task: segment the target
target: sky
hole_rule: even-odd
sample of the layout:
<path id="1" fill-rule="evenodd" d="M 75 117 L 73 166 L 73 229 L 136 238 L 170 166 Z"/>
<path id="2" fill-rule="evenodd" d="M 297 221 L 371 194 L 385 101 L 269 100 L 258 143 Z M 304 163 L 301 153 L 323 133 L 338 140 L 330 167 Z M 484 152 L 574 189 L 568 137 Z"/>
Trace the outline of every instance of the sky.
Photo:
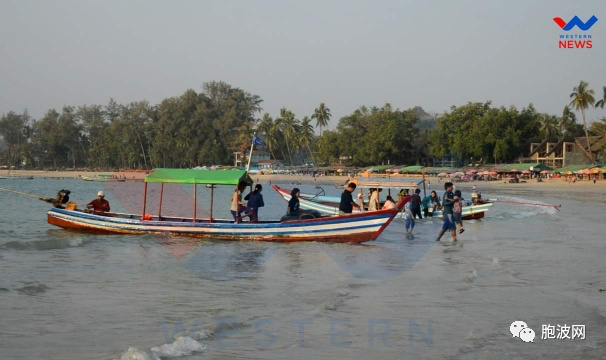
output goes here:
<path id="1" fill-rule="evenodd" d="M 454 105 L 491 100 L 494 105 L 524 107 L 532 102 L 538 111 L 559 115 L 569 102 L 569 95 L 580 80 L 586 80 L 600 98 L 606 85 L 606 1 L 389 1 L 287 1 L 235 0 L 213 1 L 110 1 L 73 0 L 67 1 L 0 0 L 0 114 L 27 109 L 34 118 L 39 118 L 49 109 L 59 109 L 65 105 L 107 104 L 111 97 L 120 103 L 145 100 L 155 105 L 165 98 L 179 95 L 188 89 L 201 91 L 203 82 L 219 80 L 261 96 L 263 111 L 275 116 L 286 106 L 300 118 L 311 114 L 321 101 L 327 104 L 333 115 L 330 127 L 362 105 L 379 107 L 388 102 L 402 110 L 419 105 L 429 112 L 442 113 Z M 594 14 L 599 21 L 586 33 L 576 29 L 567 33 L 592 34 L 592 49 L 558 49 L 558 36 L 565 33 L 552 19 L 557 16 L 567 21 L 576 15 L 585 22 Z M 588 111 L 588 121 L 606 116 L 606 109 Z"/>

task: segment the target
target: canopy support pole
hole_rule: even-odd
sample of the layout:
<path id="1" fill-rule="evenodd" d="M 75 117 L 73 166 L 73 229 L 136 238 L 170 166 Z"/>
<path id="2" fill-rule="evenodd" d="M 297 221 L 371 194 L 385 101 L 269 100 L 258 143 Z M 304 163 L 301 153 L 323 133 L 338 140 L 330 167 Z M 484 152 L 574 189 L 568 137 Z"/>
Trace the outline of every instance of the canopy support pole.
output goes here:
<path id="1" fill-rule="evenodd" d="M 162 208 L 163 192 L 164 183 L 161 183 L 161 188 L 159 204 L 158 217 L 158 221 L 161 221 L 161 212 Z"/>
<path id="2" fill-rule="evenodd" d="M 211 190 L 210 207 L 210 221 L 212 224 L 213 220 L 213 209 L 214 191 L 214 185 L 211 184 Z"/>
<path id="3" fill-rule="evenodd" d="M 147 187 L 148 183 L 146 181 L 144 184 L 143 207 L 142 216 L 142 220 L 145 220 L 146 207 L 146 203 Z"/>
<path id="4" fill-rule="evenodd" d="M 193 213 L 193 221 L 195 224 L 196 220 L 197 202 L 197 184 L 194 184 L 194 196 Z"/>

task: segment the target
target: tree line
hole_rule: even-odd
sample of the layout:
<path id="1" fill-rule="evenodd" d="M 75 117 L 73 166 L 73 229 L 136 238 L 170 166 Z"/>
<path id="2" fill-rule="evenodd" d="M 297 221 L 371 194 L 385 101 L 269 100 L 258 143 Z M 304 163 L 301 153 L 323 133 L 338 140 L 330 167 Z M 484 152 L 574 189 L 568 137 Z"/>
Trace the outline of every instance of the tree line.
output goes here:
<path id="1" fill-rule="evenodd" d="M 59 111 L 52 109 L 39 119 L 34 119 L 25 111 L 21 113 L 10 112 L 0 117 L 0 163 L 18 168 L 61 169 L 71 168 L 110 169 L 169 167 L 186 168 L 204 165 L 233 165 L 234 152 L 248 152 L 254 132 L 265 141 L 267 151 L 287 165 L 313 164 L 317 166 L 341 163 L 357 166 L 384 164 L 408 164 L 431 165 L 434 158 L 450 155 L 461 162 L 471 158 L 475 162 L 511 162 L 527 150 L 527 142 L 533 138 L 578 136 L 594 134 L 606 134 L 606 117 L 587 128 L 584 111 L 591 106 L 604 108 L 606 98 L 606 86 L 603 98 L 597 100 L 585 81 L 573 89 L 570 103 L 559 116 L 536 112 L 532 104 L 522 109 L 492 107 L 491 102 L 466 104 L 452 107 L 451 111 L 439 116 L 429 115 L 418 107 L 403 110 L 395 109 L 389 104 L 379 107 L 362 106 L 340 119 L 334 130 L 325 130 L 332 116 L 329 107 L 322 103 L 307 115 L 300 117 L 284 107 L 275 117 L 262 112 L 260 97 L 223 82 L 204 83 L 201 93 L 188 89 L 182 95 L 165 99 L 155 106 L 143 101 L 121 104 L 111 100 L 107 105 L 65 106 Z M 578 123 L 573 109 L 582 113 L 583 125 Z"/>

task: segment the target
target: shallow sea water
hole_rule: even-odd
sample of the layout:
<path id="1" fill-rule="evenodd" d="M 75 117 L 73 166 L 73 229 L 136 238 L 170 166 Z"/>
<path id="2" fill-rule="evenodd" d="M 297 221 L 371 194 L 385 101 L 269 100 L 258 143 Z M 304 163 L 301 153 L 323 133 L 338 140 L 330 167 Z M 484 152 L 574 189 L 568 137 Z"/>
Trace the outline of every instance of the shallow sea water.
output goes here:
<path id="1" fill-rule="evenodd" d="M 168 358 L 193 359 L 312 359 L 316 358 L 359 359 L 510 359 L 514 358 L 603 359 L 606 354 L 606 293 L 598 290 L 606 288 L 604 218 L 606 203 L 603 193 L 589 205 L 584 197 L 503 189 L 484 195 L 508 200 L 562 204 L 562 212 L 548 207 L 526 207 L 510 204 L 495 204 L 484 219 L 465 222 L 466 231 L 455 245 L 445 236 L 440 244 L 434 241 L 441 225 L 438 220 L 417 222 L 413 237 L 405 235 L 403 220 L 397 218 L 377 241 L 358 246 L 316 243 L 278 244 L 258 242 L 232 242 L 156 236 L 97 235 L 67 231 L 46 224 L 47 203 L 0 191 L 0 336 L 0 359 L 141 359 Z M 92 199 L 98 190 L 104 190 L 114 210 L 141 212 L 142 183 L 97 183 L 74 180 L 38 180 L 4 180 L 0 186 L 50 196 L 63 187 L 72 191 L 72 200 L 83 204 Z M 191 216 L 193 190 L 189 186 L 171 185 L 165 187 L 163 214 Z M 543 325 L 585 325 L 585 339 L 541 339 Z M 265 208 L 260 209 L 261 218 L 279 218 L 287 204 L 264 183 Z M 515 320 L 525 321 L 537 335 L 529 344 L 511 335 L 509 326 Z M 228 217 L 229 187 L 215 191 L 214 216 Z M 206 215 L 210 190 L 199 186 L 198 214 Z M 158 188 L 150 186 L 148 213 L 156 212 Z M 302 191 L 314 192 L 313 186 L 303 184 Z M 337 195 L 339 191 L 325 186 L 326 193 Z"/>

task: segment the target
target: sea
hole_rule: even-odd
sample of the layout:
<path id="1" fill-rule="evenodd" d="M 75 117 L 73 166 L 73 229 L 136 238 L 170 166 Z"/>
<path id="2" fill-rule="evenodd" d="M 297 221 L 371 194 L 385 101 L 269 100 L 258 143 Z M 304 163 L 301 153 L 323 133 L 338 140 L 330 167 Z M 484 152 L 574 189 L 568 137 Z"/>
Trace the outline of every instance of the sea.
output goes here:
<path id="1" fill-rule="evenodd" d="M 494 188 L 482 195 L 508 202 L 496 203 L 481 220 L 465 221 L 465 231 L 454 244 L 447 233 L 439 243 L 435 241 L 441 226 L 440 220 L 418 220 L 411 236 L 405 232 L 403 219 L 396 219 L 376 241 L 358 245 L 319 243 L 278 243 L 207 240 L 161 236 L 102 235 L 63 230 L 47 224 L 46 213 L 51 205 L 33 198 L 0 190 L 0 359 L 137 359 L 542 359 L 606 359 L 606 199 L 604 192 L 572 193 L 566 191 Z M 0 187 L 52 198 L 61 189 L 71 190 L 70 199 L 83 206 L 103 190 L 114 211 L 142 213 L 143 182 L 87 182 L 75 179 L 38 179 L 30 180 L 0 180 Z M 162 214 L 192 216 L 194 189 L 191 185 L 168 184 L 164 188 Z M 262 183 L 265 206 L 259 210 L 261 219 L 278 219 L 286 212 L 286 202 L 266 183 Z M 228 218 L 232 187 L 215 188 L 213 216 Z M 210 188 L 197 186 L 197 216 L 208 216 Z M 158 210 L 159 186 L 150 183 L 146 211 L 154 215 Z M 304 192 L 322 191 L 314 186 L 283 183 L 280 187 L 298 187 Z M 322 188 L 327 195 L 337 195 L 341 191 L 328 184 Z M 562 205 L 560 210 L 552 207 L 520 204 Z M 468 188 L 462 188 L 464 197 L 470 198 Z"/>

